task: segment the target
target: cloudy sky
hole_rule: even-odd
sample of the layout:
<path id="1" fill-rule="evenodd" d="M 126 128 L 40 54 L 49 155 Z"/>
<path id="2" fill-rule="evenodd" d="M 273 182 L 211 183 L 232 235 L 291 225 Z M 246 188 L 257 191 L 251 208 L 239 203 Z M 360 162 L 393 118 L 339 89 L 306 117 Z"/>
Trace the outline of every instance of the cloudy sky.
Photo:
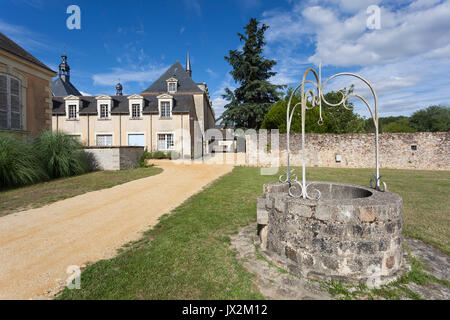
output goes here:
<path id="1" fill-rule="evenodd" d="M 240 0 L 108 1 L 14 0 L 2 0 L 0 15 L 0 30 L 53 69 L 57 69 L 62 51 L 66 48 L 72 70 L 72 82 L 83 93 L 95 95 L 102 93 L 113 94 L 115 84 L 121 79 L 125 93 L 139 93 L 147 87 L 176 60 L 185 63 L 186 51 L 190 47 L 194 81 L 207 82 L 217 115 L 221 114 L 225 101 L 221 98 L 224 88 L 236 86 L 228 73 L 231 68 L 224 59 L 230 49 L 240 48 L 240 44 L 237 34 L 252 16 L 269 26 L 266 36 L 265 56 L 276 60 L 274 83 L 294 86 L 300 82 L 305 69 L 322 63 L 324 78 L 338 72 L 353 72 L 362 75 L 374 85 L 380 100 L 380 116 L 409 115 L 416 110 L 435 104 L 450 105 L 450 0 L 402 0 L 390 1 L 368 0 L 284 0 L 278 1 Z M 81 10 L 81 30 L 70 30 L 66 28 L 67 6 L 77 4 Z M 355 84 L 357 92 L 369 97 L 368 89 L 358 80 L 342 77 L 330 83 L 326 89 L 338 89 Z M 366 12 L 371 5 L 380 8 L 380 28 L 367 28 L 373 11 Z M 367 117 L 368 111 L 358 104 L 356 111 Z"/>

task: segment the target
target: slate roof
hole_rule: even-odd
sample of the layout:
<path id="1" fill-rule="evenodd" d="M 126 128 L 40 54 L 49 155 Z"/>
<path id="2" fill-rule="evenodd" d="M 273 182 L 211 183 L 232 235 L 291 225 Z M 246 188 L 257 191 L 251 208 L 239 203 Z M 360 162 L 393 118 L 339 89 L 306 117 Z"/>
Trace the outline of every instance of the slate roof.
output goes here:
<path id="1" fill-rule="evenodd" d="M 191 78 L 182 65 L 177 61 L 159 78 L 149 87 L 141 93 L 142 95 L 153 94 L 158 94 L 167 93 L 167 85 L 166 80 L 170 78 L 176 78 L 178 81 L 177 93 L 204 93 Z"/>
<path id="2" fill-rule="evenodd" d="M 196 108 L 195 107 L 193 96 L 189 95 L 176 95 L 174 98 L 174 104 L 172 113 L 188 113 Z M 129 100 L 127 99 L 130 95 L 126 95 L 122 96 L 112 96 L 113 102 L 113 106 L 111 112 L 113 114 L 129 114 Z M 97 115 L 97 101 L 95 96 L 81 96 L 82 106 L 80 110 L 80 115 L 86 115 L 88 114 Z M 158 105 L 158 101 L 156 96 L 144 96 L 144 103 L 143 114 L 159 114 Z M 65 115 L 65 105 L 63 97 L 53 97 L 53 115 Z"/>
<path id="3" fill-rule="evenodd" d="M 52 72 L 54 73 L 56 72 L 52 70 L 28 52 L 2 33 L 0 31 L 0 48 L 8 52 L 24 59 L 47 70 Z"/>
<path id="4" fill-rule="evenodd" d="M 82 96 L 82 94 L 72 85 L 70 81 L 69 82 L 63 81 L 59 76 L 57 79 L 52 82 L 52 92 L 54 96 L 61 97 L 72 95 L 77 96 Z"/>

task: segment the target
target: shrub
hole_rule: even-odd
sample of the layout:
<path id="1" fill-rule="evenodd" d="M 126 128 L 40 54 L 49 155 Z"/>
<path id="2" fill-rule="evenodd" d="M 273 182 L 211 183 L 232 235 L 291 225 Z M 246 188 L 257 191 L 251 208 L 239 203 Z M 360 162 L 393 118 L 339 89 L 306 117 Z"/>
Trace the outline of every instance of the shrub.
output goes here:
<path id="1" fill-rule="evenodd" d="M 155 159 L 165 159 L 167 157 L 165 153 L 161 151 L 157 151 L 153 153 L 152 158 Z"/>
<path id="2" fill-rule="evenodd" d="M 167 159 L 176 160 L 180 159 L 180 154 L 178 152 L 174 151 L 169 151 L 167 154 Z"/>
<path id="3" fill-rule="evenodd" d="M 82 174 L 89 171 L 89 157 L 83 149 L 82 144 L 74 138 L 61 132 L 46 131 L 35 139 L 33 146 L 42 166 L 48 174 L 50 178 L 68 177 L 69 176 Z"/>
<path id="4" fill-rule="evenodd" d="M 48 178 L 45 172 L 39 162 L 30 144 L 26 143 L 26 141 L 22 139 L 9 134 L 0 134 L 0 188 L 5 187 L 31 184 L 39 182 Z"/>
<path id="5" fill-rule="evenodd" d="M 149 153 L 147 148 L 145 148 L 144 152 L 139 161 L 140 168 L 141 167 L 147 167 L 146 161 L 147 159 L 151 159 L 152 156 L 151 153 Z"/>

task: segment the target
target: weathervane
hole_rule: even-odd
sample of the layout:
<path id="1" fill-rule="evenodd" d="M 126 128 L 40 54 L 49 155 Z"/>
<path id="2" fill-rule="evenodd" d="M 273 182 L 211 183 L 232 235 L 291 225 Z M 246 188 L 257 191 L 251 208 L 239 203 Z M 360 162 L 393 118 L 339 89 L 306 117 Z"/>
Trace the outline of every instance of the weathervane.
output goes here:
<path id="1" fill-rule="evenodd" d="M 370 180 L 370 187 L 380 191 L 385 191 L 387 188 L 385 183 L 381 181 L 379 173 L 379 163 L 378 146 L 379 142 L 378 115 L 378 98 L 372 85 L 365 79 L 359 75 L 352 73 L 345 72 L 335 74 L 330 77 L 322 84 L 321 71 L 322 67 L 320 63 L 318 74 L 314 68 L 309 68 L 305 71 L 302 81 L 292 92 L 287 107 L 287 132 L 286 136 L 287 144 L 287 165 L 286 174 L 280 176 L 279 181 L 290 184 L 289 193 L 290 196 L 313 200 L 319 200 L 321 196 L 319 189 L 314 189 L 315 197 L 311 197 L 308 193 L 308 188 L 311 184 L 306 184 L 306 161 L 305 138 L 305 119 L 306 111 L 318 107 L 319 109 L 319 117 L 318 124 L 323 125 L 322 110 L 322 101 L 326 104 L 332 107 L 337 107 L 342 105 L 346 110 L 352 110 L 347 105 L 347 100 L 351 97 L 356 97 L 362 100 L 368 108 L 373 120 L 375 128 L 375 158 L 376 172 Z M 342 94 L 342 100 L 335 104 L 329 103 L 325 98 L 323 94 L 325 86 L 330 80 L 340 76 L 350 76 L 358 78 L 368 86 L 372 93 L 375 105 L 373 109 L 366 99 L 360 95 L 352 92 L 346 94 L 342 91 L 338 91 Z M 298 181 L 296 174 L 294 173 L 295 169 L 290 169 L 290 128 L 295 109 L 300 105 L 301 107 L 301 117 L 302 131 L 301 135 L 302 155 L 302 181 Z M 291 106 L 292 98 L 299 89 L 301 89 L 301 101 L 295 104 L 291 111 Z M 311 72 L 315 75 L 315 80 L 306 80 L 307 75 Z M 293 191 L 300 187 L 301 195 L 295 195 Z M 305 90 L 305 84 L 312 84 L 314 88 Z M 310 101 L 311 107 L 307 106 L 307 101 Z"/>

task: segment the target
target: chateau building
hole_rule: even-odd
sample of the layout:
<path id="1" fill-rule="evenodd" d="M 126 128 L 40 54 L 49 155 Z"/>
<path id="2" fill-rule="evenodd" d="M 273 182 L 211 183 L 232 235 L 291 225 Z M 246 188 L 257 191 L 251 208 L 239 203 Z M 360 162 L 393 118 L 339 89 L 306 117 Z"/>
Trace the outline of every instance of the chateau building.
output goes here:
<path id="1" fill-rule="evenodd" d="M 115 147 L 120 146 L 145 146 L 149 152 L 160 151 L 175 151 L 184 158 L 195 158 L 206 154 L 205 131 L 215 127 L 215 117 L 206 83 L 196 83 L 191 79 L 192 71 L 188 54 L 186 69 L 177 61 L 149 87 L 139 94 L 127 95 L 122 95 L 123 87 L 119 82 L 116 87 L 116 95 L 81 96 L 78 91 L 70 82 L 70 69 L 67 63 L 67 57 L 63 55 L 63 62 L 60 66 L 59 77 L 54 83 L 53 112 L 53 130 L 62 131 L 79 138 L 85 146 Z M 63 87 L 68 94 L 58 96 Z"/>
<path id="2" fill-rule="evenodd" d="M 9 38 L 0 31 L 0 132 L 15 133 L 26 136 L 34 136 L 45 130 L 51 129 L 52 103 L 51 82 L 56 73 Z"/>

